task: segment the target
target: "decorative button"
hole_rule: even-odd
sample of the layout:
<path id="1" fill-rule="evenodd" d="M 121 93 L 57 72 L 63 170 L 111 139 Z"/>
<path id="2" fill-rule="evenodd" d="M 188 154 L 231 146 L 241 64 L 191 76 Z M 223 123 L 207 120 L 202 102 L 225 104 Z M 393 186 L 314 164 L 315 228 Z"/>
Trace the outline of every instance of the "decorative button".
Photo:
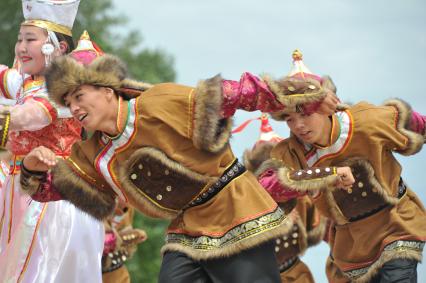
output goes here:
<path id="1" fill-rule="evenodd" d="M 307 174 L 311 175 L 312 174 L 312 170 L 307 170 Z"/>
<path id="2" fill-rule="evenodd" d="M 365 191 L 361 193 L 362 197 L 366 197 L 367 195 L 367 191 L 366 193 Z"/>
<path id="3" fill-rule="evenodd" d="M 167 169 L 164 171 L 165 175 L 169 175 L 170 173 L 168 169 Z"/>
<path id="4" fill-rule="evenodd" d="M 328 167 L 326 167 L 325 170 L 326 172 L 330 172 L 332 170 Z"/>
<path id="5" fill-rule="evenodd" d="M 275 248 L 275 252 L 279 252 L 280 248 L 276 246 Z"/>
<path id="6" fill-rule="evenodd" d="M 151 176 L 151 171 L 148 171 L 147 174 L 148 177 Z"/>
<path id="7" fill-rule="evenodd" d="M 313 85 L 309 85 L 308 88 L 312 90 L 316 89 L 317 88 Z"/>
<path id="8" fill-rule="evenodd" d="M 294 238 L 297 238 L 298 236 L 298 232 L 297 234 L 296 232 L 292 234 L 293 239 Z"/>
<path id="9" fill-rule="evenodd" d="M 108 256 L 111 258 L 113 258 L 113 253 L 108 253 Z"/>
<path id="10" fill-rule="evenodd" d="M 321 172 L 322 171 L 318 168 L 316 169 L 315 170 L 315 171 L 317 174 Z"/>
<path id="11" fill-rule="evenodd" d="M 278 246 L 281 242 L 281 240 L 280 239 L 276 239 L 276 244 L 278 244 Z"/>
<path id="12" fill-rule="evenodd" d="M 284 240 L 286 241 L 288 238 L 287 236 L 284 236 L 283 239 Z"/>
<path id="13" fill-rule="evenodd" d="M 358 182 L 358 186 L 359 188 L 363 188 L 364 186 L 365 185 L 361 182 Z"/>
<path id="14" fill-rule="evenodd" d="M 156 196 L 157 200 L 162 200 L 162 198 L 163 198 L 161 194 L 159 194 Z"/>
<path id="15" fill-rule="evenodd" d="M 128 258 L 124 255 L 122 255 L 122 259 L 121 257 L 122 261 L 126 261 L 127 259 Z"/>
<path id="16" fill-rule="evenodd" d="M 284 243 L 284 248 L 288 248 L 289 247 L 289 243 L 287 242 Z"/>
<path id="17" fill-rule="evenodd" d="M 301 171 L 300 171 L 296 173 L 298 174 L 296 175 L 300 176 L 304 173 Z"/>
<path id="18" fill-rule="evenodd" d="M 293 241 L 292 239 L 292 244 L 295 245 L 296 245 L 298 241 L 295 239 Z"/>
<path id="19" fill-rule="evenodd" d="M 171 190 L 172 192 L 172 188 L 169 184 L 166 188 L 166 191 L 170 192 Z"/>
<path id="20" fill-rule="evenodd" d="M 135 174 L 133 174 L 130 176 L 132 180 L 136 180 L 137 178 L 137 174 L 133 173 Z"/>
<path id="21" fill-rule="evenodd" d="M 138 167 L 141 171 L 143 168 L 143 164 L 140 163 L 138 166 Z"/>
<path id="22" fill-rule="evenodd" d="M 352 194 L 352 192 L 353 192 L 351 188 L 350 188 L 347 190 L 348 194 Z"/>

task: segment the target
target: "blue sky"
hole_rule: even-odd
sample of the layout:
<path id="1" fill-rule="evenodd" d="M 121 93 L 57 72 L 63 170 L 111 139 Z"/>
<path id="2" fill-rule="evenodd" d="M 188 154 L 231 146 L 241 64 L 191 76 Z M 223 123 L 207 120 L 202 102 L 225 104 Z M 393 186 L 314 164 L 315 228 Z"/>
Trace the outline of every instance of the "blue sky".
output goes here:
<path id="1" fill-rule="evenodd" d="M 288 73 L 291 67 L 291 52 L 297 47 L 303 52 L 305 64 L 314 72 L 321 75 L 329 74 L 337 85 L 339 97 L 345 101 L 355 102 L 366 100 L 378 104 L 391 97 L 400 97 L 411 103 L 414 109 L 426 114 L 426 85 L 424 68 L 426 64 L 426 0 L 372 0 L 299 0 L 295 1 L 279 0 L 254 1 L 250 0 L 223 0 L 209 1 L 184 0 L 176 1 L 168 0 L 148 1 L 114 0 L 116 10 L 129 19 L 128 27 L 140 30 L 144 40 L 140 47 L 159 48 L 174 56 L 178 83 L 195 85 L 198 80 L 221 73 L 223 77 L 238 80 L 242 72 L 249 71 L 258 74 L 268 73 L 276 78 Z M 426 149 L 416 156 L 399 158 L 404 167 L 403 176 L 411 188 L 426 202 L 425 186 L 422 177 L 426 155 Z M 325 282 L 324 263 L 329 249 L 325 244 L 309 250 L 304 259 L 311 268 L 318 282 Z M 254 143 L 259 133 L 259 123 L 253 123 L 245 132 L 233 137 L 232 145 L 237 156 Z M 249 118 L 258 117 L 259 113 L 237 112 L 235 121 L 236 125 Z M 287 126 L 273 122 L 274 129 L 283 137 L 288 136 Z M 419 282 L 426 282 L 426 268 L 424 264 L 418 267 Z"/>

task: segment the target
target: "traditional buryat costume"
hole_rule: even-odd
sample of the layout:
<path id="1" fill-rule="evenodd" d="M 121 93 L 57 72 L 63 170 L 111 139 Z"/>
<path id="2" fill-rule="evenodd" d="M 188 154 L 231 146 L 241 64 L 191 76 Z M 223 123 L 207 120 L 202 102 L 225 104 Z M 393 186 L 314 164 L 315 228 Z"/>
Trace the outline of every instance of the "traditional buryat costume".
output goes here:
<path id="1" fill-rule="evenodd" d="M 50 96 L 62 104 L 64 95 L 85 84 L 111 87 L 120 95 L 117 124 L 120 134 L 114 137 L 96 131 L 89 140 L 74 144 L 70 158 L 60 162 L 49 174 L 23 171 L 21 182 L 34 199 L 42 200 L 67 199 L 83 210 L 101 220 L 113 212 L 116 197 L 123 199 L 148 216 L 171 219 L 167 232 L 166 243 L 162 250 L 166 254 L 162 263 L 167 265 L 170 256 L 182 254 L 203 265 L 221 257 L 221 262 L 237 257 L 250 257 L 254 248 L 288 231 L 286 216 L 255 178 L 234 156 L 228 143 L 231 129 L 231 117 L 237 109 L 275 111 L 283 109 L 283 104 L 279 102 L 280 83 L 266 82 L 248 73 L 244 74 L 239 82 L 222 80 L 219 76 L 201 82 L 196 88 L 170 83 L 159 84 L 151 87 L 126 79 L 125 68 L 119 60 L 109 55 L 104 55 L 85 65 L 80 64 L 71 57 L 58 58 L 52 65 L 46 76 Z M 215 275 L 227 269 L 225 275 L 230 281 L 243 280 L 253 281 L 268 278 L 274 282 L 279 280 L 276 266 L 265 266 L 272 275 L 251 273 L 250 278 L 241 279 L 244 274 L 224 264 Z M 259 265 L 275 262 L 272 245 L 265 257 L 259 259 Z M 160 280 L 167 281 L 168 275 L 161 273 Z M 212 270 L 220 266 L 218 262 L 208 268 Z M 320 101 L 326 94 L 317 96 L 316 101 Z M 168 266 L 171 274 L 176 266 Z"/>
<path id="2" fill-rule="evenodd" d="M 426 235 L 426 215 L 423 205 L 413 191 L 407 187 L 401 178 L 401 167 L 393 155 L 394 151 L 406 155 L 412 155 L 420 150 L 425 140 L 424 124 L 425 118 L 411 110 L 410 106 L 399 100 L 392 100 L 379 107 L 364 102 L 349 107 L 332 115 L 332 130 L 329 145 L 322 147 L 304 143 L 294 135 L 281 142 L 270 153 L 273 158 L 266 167 L 274 168 L 282 190 L 288 188 L 293 188 L 300 192 L 309 192 L 313 197 L 313 202 L 322 214 L 333 221 L 328 237 L 331 249 L 328 267 L 329 281 L 334 282 L 367 282 L 377 274 L 382 266 L 391 260 L 404 259 L 420 261 Z M 320 87 L 316 79 L 312 80 L 313 75 L 304 71 L 305 80 L 300 80 L 300 71 L 296 80 L 289 78 L 287 82 L 287 95 L 299 94 L 309 96 Z M 336 169 L 331 166 L 350 166 L 355 179 L 353 188 L 347 191 L 334 188 L 337 175 L 323 176 Z M 286 113 L 274 113 L 275 119 L 282 120 Z M 301 57 L 296 59 L 296 64 L 302 64 Z M 304 181 L 308 177 L 315 181 L 310 183 Z M 295 173 L 290 172 L 288 168 L 300 170 Z"/>
<path id="3" fill-rule="evenodd" d="M 289 222 L 292 226 L 288 233 L 275 239 L 275 253 L 279 265 L 281 280 L 283 283 L 296 282 L 304 283 L 315 282 L 313 277 L 308 267 L 299 257 L 305 252 L 307 248 L 317 244 L 323 239 L 326 227 L 326 219 L 320 215 L 308 196 L 304 196 L 297 198 L 298 194 L 291 194 L 287 193 L 283 194 L 279 191 L 269 190 L 273 198 L 277 201 L 280 206 L 288 215 Z M 273 147 L 282 140 L 273 130 L 266 115 L 262 115 L 260 119 L 261 121 L 261 134 L 253 149 L 244 151 L 244 163 L 247 169 L 255 173 L 256 176 L 261 176 L 262 185 L 270 189 L 271 182 L 276 182 L 276 177 L 268 178 L 271 172 L 264 171 L 261 164 L 270 158 L 270 154 Z"/>
<path id="4" fill-rule="evenodd" d="M 41 203 L 33 200 L 20 189 L 19 176 L 22 158 L 34 148 L 40 146 L 48 147 L 61 157 L 65 158 L 70 155 L 72 144 L 80 139 L 81 128 L 71 115 L 68 110 L 53 103 L 48 97 L 44 77 L 22 74 L 16 69 L 3 68 L 0 72 L 0 96 L 7 99 L 15 104 L 2 114 L 0 119 L 1 137 L 1 146 L 7 148 L 12 154 L 10 169 L 0 192 L 0 282 L 101 282 L 101 257 L 103 245 L 103 224 L 66 201 L 50 203 Z M 26 20 L 22 25 L 34 26 L 57 32 L 69 34 L 78 7 L 79 1 L 28 1 L 23 1 L 24 16 Z M 86 269 L 89 264 L 90 272 Z"/>

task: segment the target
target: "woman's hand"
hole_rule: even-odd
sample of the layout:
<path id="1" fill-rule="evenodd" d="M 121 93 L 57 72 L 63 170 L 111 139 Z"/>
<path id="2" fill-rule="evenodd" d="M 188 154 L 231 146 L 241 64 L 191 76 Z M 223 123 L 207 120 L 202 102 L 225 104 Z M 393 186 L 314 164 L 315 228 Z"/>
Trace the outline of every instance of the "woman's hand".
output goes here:
<path id="1" fill-rule="evenodd" d="M 355 181 L 350 167 L 337 167 L 336 170 L 337 175 L 340 177 L 338 183 L 337 181 L 336 187 L 339 188 L 346 190 L 350 189 L 354 183 Z"/>
<path id="2" fill-rule="evenodd" d="M 56 154 L 51 150 L 43 146 L 39 146 L 41 147 L 34 148 L 28 155 L 27 154 L 23 160 L 23 164 L 26 169 L 32 171 L 37 171 L 44 172 L 55 166 L 57 162 L 56 158 Z"/>

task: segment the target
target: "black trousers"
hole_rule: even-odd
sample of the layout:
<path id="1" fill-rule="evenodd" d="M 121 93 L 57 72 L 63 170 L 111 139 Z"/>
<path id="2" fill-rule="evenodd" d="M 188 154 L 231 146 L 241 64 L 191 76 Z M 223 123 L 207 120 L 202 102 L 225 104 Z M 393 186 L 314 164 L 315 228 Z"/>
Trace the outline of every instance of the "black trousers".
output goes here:
<path id="1" fill-rule="evenodd" d="M 405 259 L 395 259 L 385 263 L 378 273 L 370 282 L 373 283 L 417 283 L 417 261 L 413 260 Z"/>
<path id="2" fill-rule="evenodd" d="M 195 261 L 184 254 L 179 252 L 168 252 L 164 255 L 159 277 L 159 283 L 281 283 L 278 267 L 275 256 L 273 243 L 268 243 L 242 252 L 231 257 L 200 261 Z"/>

